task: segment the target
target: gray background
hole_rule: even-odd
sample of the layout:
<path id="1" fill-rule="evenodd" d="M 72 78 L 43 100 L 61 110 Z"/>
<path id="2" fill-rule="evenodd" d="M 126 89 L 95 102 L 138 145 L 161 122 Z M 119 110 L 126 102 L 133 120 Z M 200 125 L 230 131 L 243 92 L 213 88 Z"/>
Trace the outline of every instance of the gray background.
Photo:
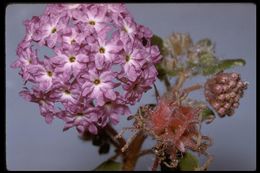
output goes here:
<path id="1" fill-rule="evenodd" d="M 213 40 L 216 44 L 216 52 L 220 57 L 231 58 L 237 58 L 244 57 L 247 63 L 245 67 L 237 67 L 231 70 L 241 73 L 242 79 L 249 81 L 249 87 L 244 96 L 240 101 L 241 105 L 234 116 L 221 119 L 217 117 L 211 125 L 206 125 L 202 126 L 203 133 L 212 137 L 214 141 L 214 145 L 208 149 L 214 156 L 214 160 L 208 170 L 254 170 L 256 167 L 256 6 L 250 3 L 242 4 L 237 4 L 127 4 L 128 8 L 135 18 L 137 22 L 149 27 L 153 32 L 162 37 L 167 37 L 173 32 L 189 32 L 194 41 L 207 37 Z M 106 155 L 99 156 L 97 152 L 97 148 L 88 143 L 79 140 L 75 129 L 71 129 L 64 133 L 62 132 L 63 122 L 56 119 L 51 125 L 47 125 L 39 113 L 38 106 L 33 103 L 27 102 L 17 95 L 21 89 L 23 82 L 18 74 L 18 70 L 11 69 L 10 65 L 16 58 L 15 52 L 17 45 L 22 39 L 25 33 L 25 27 L 21 24 L 25 19 L 29 19 L 33 16 L 41 15 L 45 7 L 45 4 L 12 4 L 7 7 L 6 12 L 6 147 L 6 158 L 8 170 L 90 170 L 94 168 L 113 154 L 113 149 Z M 141 157 L 137 165 L 136 170 L 146 170 L 150 169 L 153 159 L 151 156 Z M 130 109 L 135 112 L 138 106 L 150 102 L 153 98 L 153 89 L 143 96 L 142 100 L 138 104 Z M 127 122 L 123 116 L 121 123 L 115 127 L 119 130 L 132 122 Z M 185 85 L 206 80 L 197 76 L 196 78 L 186 82 Z M 191 95 L 197 98 L 203 98 L 202 92 L 196 92 Z M 143 147 L 151 147 L 153 143 L 151 140 L 147 140 Z M 161 93 L 165 90 L 163 86 L 158 80 L 157 84 Z M 125 135 L 128 137 L 129 133 Z"/>

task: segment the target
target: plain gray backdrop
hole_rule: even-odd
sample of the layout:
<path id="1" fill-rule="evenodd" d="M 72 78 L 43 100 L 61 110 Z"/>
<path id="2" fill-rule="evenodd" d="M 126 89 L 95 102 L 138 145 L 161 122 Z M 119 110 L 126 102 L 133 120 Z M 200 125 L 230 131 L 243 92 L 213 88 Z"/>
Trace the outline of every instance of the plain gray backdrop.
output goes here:
<path id="1" fill-rule="evenodd" d="M 208 37 L 216 44 L 216 54 L 224 58 L 237 58 L 244 57 L 247 63 L 245 67 L 237 67 L 227 71 L 235 71 L 241 74 L 242 79 L 249 82 L 249 86 L 240 102 L 240 106 L 236 111 L 235 115 L 231 117 L 221 118 L 217 117 L 212 124 L 202 126 L 203 133 L 213 138 L 214 145 L 209 148 L 209 152 L 214 155 L 214 160 L 208 170 L 256 170 L 256 6 L 250 3 L 200 4 L 157 4 L 127 4 L 128 8 L 135 18 L 137 22 L 148 27 L 156 34 L 164 38 L 168 36 L 173 32 L 189 32 L 194 41 Z M 44 4 L 10 4 L 6 9 L 6 105 L 6 162 L 8 170 L 92 170 L 100 163 L 104 161 L 113 154 L 113 149 L 106 155 L 98 155 L 98 148 L 80 140 L 75 129 L 71 129 L 66 132 L 61 132 L 64 124 L 61 120 L 55 119 L 51 125 L 47 125 L 44 120 L 40 115 L 38 105 L 23 100 L 18 94 L 22 88 L 23 84 L 22 80 L 18 74 L 18 69 L 15 70 L 10 68 L 10 64 L 16 59 L 16 48 L 18 44 L 23 38 L 25 34 L 25 28 L 22 23 L 25 19 L 29 19 L 33 16 L 41 15 L 46 5 Z M 150 155 L 140 158 L 135 170 L 149 170 L 154 159 Z M 139 105 L 155 101 L 153 94 L 153 90 L 150 91 L 144 95 L 140 102 L 131 108 L 133 114 Z M 118 130 L 131 124 L 122 116 L 120 124 L 114 127 Z M 197 77 L 186 82 L 185 85 L 205 81 L 205 78 Z M 202 92 L 195 92 L 190 96 L 200 99 L 204 98 Z M 158 80 L 156 83 L 161 93 L 165 90 L 164 86 Z M 151 139 L 144 143 L 144 147 L 148 148 L 154 144 Z M 126 133 L 127 138 L 131 133 Z"/>

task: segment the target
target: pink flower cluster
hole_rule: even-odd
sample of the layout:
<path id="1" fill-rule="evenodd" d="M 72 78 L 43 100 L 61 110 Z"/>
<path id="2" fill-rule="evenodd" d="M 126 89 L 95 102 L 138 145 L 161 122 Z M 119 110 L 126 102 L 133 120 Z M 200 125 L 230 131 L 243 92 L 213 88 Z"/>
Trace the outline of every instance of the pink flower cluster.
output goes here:
<path id="1" fill-rule="evenodd" d="M 93 134 L 97 134 L 99 128 L 106 126 L 109 123 L 115 124 L 119 122 L 119 116 L 129 114 L 128 104 L 132 105 L 139 101 L 143 93 L 147 91 L 156 80 L 157 73 L 155 65 L 161 58 L 158 47 L 152 45 L 150 40 L 153 34 L 148 28 L 136 23 L 124 4 L 52 4 L 47 6 L 42 16 L 35 16 L 30 20 L 26 20 L 24 23 L 26 27 L 26 34 L 24 38 L 18 46 L 17 51 L 18 58 L 11 66 L 14 68 L 20 68 L 20 74 L 25 81 L 26 86 L 20 93 L 26 100 L 39 104 L 41 115 L 45 117 L 46 122 L 50 123 L 55 117 L 61 119 L 65 122 L 64 131 L 74 126 L 81 135 L 86 130 Z M 54 55 L 50 56 L 45 54 L 42 58 L 39 50 L 46 46 Z"/>

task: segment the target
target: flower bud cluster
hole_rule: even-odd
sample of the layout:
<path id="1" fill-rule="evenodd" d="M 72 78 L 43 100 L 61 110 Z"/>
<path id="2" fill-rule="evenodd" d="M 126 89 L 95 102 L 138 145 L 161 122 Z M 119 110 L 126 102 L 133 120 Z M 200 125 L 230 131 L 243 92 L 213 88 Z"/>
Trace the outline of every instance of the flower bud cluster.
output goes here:
<path id="1" fill-rule="evenodd" d="M 244 91 L 247 87 L 247 82 L 245 82 L 240 79 L 240 75 L 237 73 L 225 73 L 221 72 L 206 81 L 205 86 L 205 96 L 207 100 L 214 109 L 217 112 L 220 117 L 224 117 L 226 115 L 230 116 L 234 114 L 235 109 L 239 107 L 239 101 L 240 99 L 243 95 Z"/>

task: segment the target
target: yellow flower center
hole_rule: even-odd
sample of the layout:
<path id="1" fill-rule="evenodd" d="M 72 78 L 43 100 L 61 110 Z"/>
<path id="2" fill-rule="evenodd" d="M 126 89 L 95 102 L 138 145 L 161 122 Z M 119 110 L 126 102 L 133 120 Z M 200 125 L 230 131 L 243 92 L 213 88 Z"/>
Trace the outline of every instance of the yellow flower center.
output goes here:
<path id="1" fill-rule="evenodd" d="M 99 79 L 95 79 L 93 83 L 96 85 L 100 84 L 101 81 Z"/>
<path id="2" fill-rule="evenodd" d="M 66 95 L 70 95 L 70 91 L 69 90 L 65 90 L 64 92 Z"/>
<path id="3" fill-rule="evenodd" d="M 75 62 L 76 58 L 74 56 L 70 56 L 72 57 L 69 57 L 69 61 L 72 63 Z"/>
<path id="4" fill-rule="evenodd" d="M 54 76 L 52 75 L 54 74 L 50 71 L 47 71 L 47 75 L 50 77 Z"/>
<path id="5" fill-rule="evenodd" d="M 105 53 L 105 50 L 102 46 L 99 50 L 100 53 L 103 54 Z"/>
<path id="6" fill-rule="evenodd" d="M 52 33 L 54 33 L 58 30 L 54 27 L 51 32 Z"/>
<path id="7" fill-rule="evenodd" d="M 77 114 L 78 116 L 82 116 L 85 115 L 81 112 L 78 112 Z"/>
<path id="8" fill-rule="evenodd" d="M 95 21 L 91 21 L 93 20 L 89 21 L 89 24 L 94 26 L 96 24 Z"/>
<path id="9" fill-rule="evenodd" d="M 127 63 L 130 59 L 130 56 L 128 55 L 126 55 L 125 59 Z"/>

